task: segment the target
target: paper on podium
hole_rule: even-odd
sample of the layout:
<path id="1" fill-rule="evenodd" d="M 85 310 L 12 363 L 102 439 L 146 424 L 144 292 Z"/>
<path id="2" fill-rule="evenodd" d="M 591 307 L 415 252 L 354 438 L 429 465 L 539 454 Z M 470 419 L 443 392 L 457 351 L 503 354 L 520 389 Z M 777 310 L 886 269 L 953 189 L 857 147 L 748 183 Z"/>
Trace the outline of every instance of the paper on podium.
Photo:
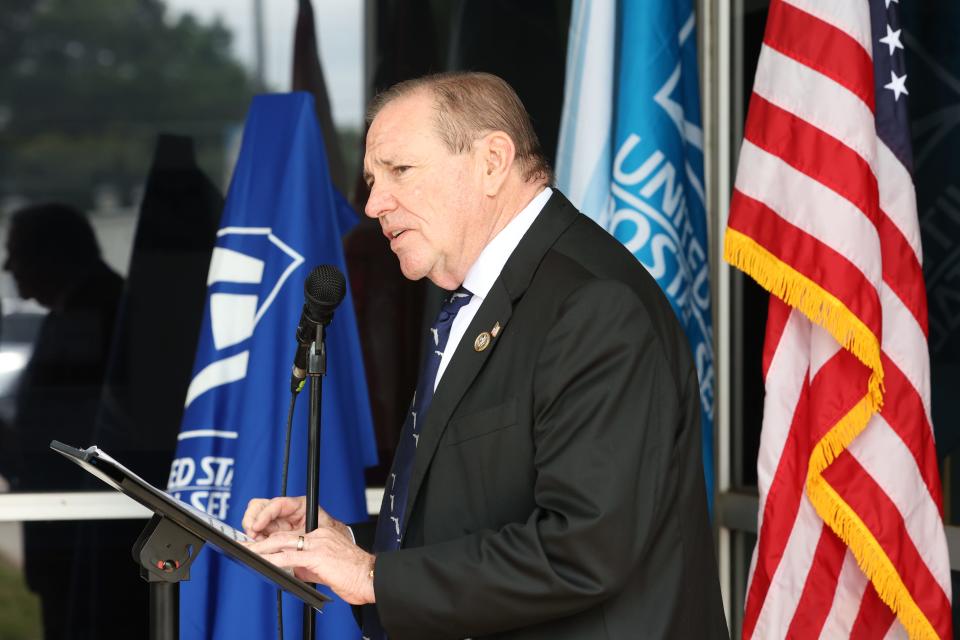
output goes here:
<path id="1" fill-rule="evenodd" d="M 243 564 L 280 588 L 297 597 L 319 611 L 329 598 L 309 584 L 294 577 L 291 572 L 276 566 L 249 550 L 243 543 L 253 541 L 241 531 L 151 485 L 104 451 L 95 446 L 84 449 L 78 449 L 55 440 L 49 445 L 53 450 L 77 464 L 109 485 L 161 516 L 175 523 L 187 531 L 213 546 L 232 559 Z"/>

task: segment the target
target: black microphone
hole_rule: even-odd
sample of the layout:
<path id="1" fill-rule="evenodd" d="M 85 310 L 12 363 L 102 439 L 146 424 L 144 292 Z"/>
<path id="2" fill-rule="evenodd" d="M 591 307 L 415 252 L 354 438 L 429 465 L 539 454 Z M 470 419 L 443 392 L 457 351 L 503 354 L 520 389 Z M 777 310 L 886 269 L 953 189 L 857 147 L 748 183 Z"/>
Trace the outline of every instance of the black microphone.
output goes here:
<path id="1" fill-rule="evenodd" d="M 326 360 L 323 351 L 323 328 L 331 322 L 335 308 L 342 302 L 346 292 L 345 276 L 333 265 L 321 265 L 314 268 L 306 279 L 304 285 L 305 302 L 296 332 L 297 348 L 292 369 L 291 388 L 292 393 L 298 393 L 307 374 L 307 360 L 315 340 L 319 336 L 318 349 L 322 360 Z"/>

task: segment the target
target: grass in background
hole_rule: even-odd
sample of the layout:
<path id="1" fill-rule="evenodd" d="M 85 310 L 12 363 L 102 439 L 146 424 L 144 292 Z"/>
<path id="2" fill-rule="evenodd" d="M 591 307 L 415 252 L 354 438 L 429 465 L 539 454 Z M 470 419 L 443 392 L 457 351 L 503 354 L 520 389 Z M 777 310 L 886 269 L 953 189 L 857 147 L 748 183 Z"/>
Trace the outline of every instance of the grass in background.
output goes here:
<path id="1" fill-rule="evenodd" d="M 42 636 L 39 599 L 28 590 L 20 571 L 0 554 L 0 640 L 39 640 Z"/>

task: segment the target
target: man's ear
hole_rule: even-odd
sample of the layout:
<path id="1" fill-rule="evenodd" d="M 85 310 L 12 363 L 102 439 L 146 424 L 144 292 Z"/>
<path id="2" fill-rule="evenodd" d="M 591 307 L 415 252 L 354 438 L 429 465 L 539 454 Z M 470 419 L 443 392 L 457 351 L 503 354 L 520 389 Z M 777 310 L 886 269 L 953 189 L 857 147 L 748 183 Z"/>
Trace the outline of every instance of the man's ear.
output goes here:
<path id="1" fill-rule="evenodd" d="M 480 142 L 480 160 L 483 173 L 482 178 L 484 194 L 488 196 L 494 196 L 498 194 L 514 165 L 516 153 L 515 146 L 510 136 L 501 131 L 494 131 L 483 137 Z"/>

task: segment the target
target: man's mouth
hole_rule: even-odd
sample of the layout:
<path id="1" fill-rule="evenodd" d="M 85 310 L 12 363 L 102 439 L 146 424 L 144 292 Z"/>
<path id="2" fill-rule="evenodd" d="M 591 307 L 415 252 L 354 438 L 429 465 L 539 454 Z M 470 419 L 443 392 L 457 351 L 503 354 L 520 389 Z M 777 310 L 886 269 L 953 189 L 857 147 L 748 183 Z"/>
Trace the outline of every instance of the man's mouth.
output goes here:
<path id="1" fill-rule="evenodd" d="M 401 235 L 406 231 L 405 229 L 402 229 L 391 232 L 391 236 L 394 240 L 395 239 L 399 237 Z"/>

